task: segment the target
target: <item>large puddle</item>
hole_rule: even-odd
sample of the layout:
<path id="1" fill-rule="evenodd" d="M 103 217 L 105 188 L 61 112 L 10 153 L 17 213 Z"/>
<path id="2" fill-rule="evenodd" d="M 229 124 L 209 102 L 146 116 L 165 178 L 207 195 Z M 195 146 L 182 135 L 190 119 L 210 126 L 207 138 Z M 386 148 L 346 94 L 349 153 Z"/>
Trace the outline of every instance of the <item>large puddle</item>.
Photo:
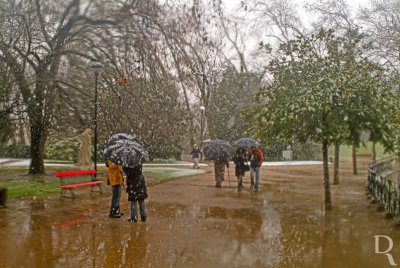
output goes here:
<path id="1" fill-rule="evenodd" d="M 375 235 L 385 235 L 393 239 L 393 247 L 390 253 L 396 263 L 400 263 L 400 234 L 398 226 L 373 204 L 368 200 L 364 190 L 351 192 L 364 183 L 355 181 L 345 187 L 352 197 L 341 202 L 337 201 L 333 211 L 325 212 L 322 208 L 322 187 L 315 192 L 306 192 L 309 183 L 305 181 L 297 188 L 288 180 L 264 183 L 257 194 L 251 192 L 246 187 L 240 194 L 235 188 L 233 179 L 230 187 L 214 188 L 212 178 L 205 178 L 203 183 L 197 183 L 198 177 L 183 179 L 148 188 L 151 197 L 146 204 L 149 218 L 147 222 L 128 223 L 129 214 L 120 219 L 107 218 L 110 196 L 92 197 L 84 196 L 73 202 L 69 200 L 61 201 L 55 196 L 35 200 L 31 199 L 12 201 L 8 203 L 8 208 L 0 210 L 0 267 L 281 267 L 391 267 L 387 256 L 375 253 Z M 387 238 L 380 238 L 380 251 L 385 251 L 389 246 Z M 121 204 L 123 211 L 127 214 L 129 205 L 123 195 Z M 290 176 L 289 171 L 283 178 Z"/>

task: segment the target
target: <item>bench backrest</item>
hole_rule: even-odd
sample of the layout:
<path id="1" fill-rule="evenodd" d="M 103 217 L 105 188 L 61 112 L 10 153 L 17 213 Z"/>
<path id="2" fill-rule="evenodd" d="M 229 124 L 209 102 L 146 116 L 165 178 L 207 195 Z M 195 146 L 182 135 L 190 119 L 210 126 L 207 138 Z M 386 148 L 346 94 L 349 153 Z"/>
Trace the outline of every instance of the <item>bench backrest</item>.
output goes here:
<path id="1" fill-rule="evenodd" d="M 97 171 L 93 169 L 89 169 L 87 170 L 70 171 L 60 172 L 56 172 L 54 173 L 56 177 L 68 177 L 72 176 L 87 175 L 95 174 L 96 172 Z"/>

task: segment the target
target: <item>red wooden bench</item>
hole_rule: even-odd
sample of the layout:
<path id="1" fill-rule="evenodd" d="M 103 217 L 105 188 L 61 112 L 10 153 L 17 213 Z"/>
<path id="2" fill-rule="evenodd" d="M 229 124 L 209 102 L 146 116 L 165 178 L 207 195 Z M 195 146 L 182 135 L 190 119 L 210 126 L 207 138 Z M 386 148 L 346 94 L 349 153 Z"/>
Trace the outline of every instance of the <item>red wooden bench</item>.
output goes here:
<path id="1" fill-rule="evenodd" d="M 69 177 L 87 175 L 91 175 L 96 174 L 96 170 L 92 169 L 87 169 L 89 170 L 68 171 L 62 172 L 56 172 L 54 173 L 56 177 L 60 178 L 61 186 L 60 198 L 64 197 L 75 198 L 75 193 L 74 195 L 73 189 L 89 186 L 90 186 L 91 190 L 91 194 L 93 192 L 98 192 L 102 195 L 102 191 L 101 184 L 105 183 L 104 182 L 104 181 L 97 180 L 93 180 L 93 176 L 91 181 L 89 182 L 82 183 L 76 184 L 66 184 L 65 178 Z M 65 195 L 62 193 L 66 190 L 70 190 L 71 195 Z M 93 190 L 94 185 L 95 186 L 99 187 L 99 191 L 93 191 Z"/>

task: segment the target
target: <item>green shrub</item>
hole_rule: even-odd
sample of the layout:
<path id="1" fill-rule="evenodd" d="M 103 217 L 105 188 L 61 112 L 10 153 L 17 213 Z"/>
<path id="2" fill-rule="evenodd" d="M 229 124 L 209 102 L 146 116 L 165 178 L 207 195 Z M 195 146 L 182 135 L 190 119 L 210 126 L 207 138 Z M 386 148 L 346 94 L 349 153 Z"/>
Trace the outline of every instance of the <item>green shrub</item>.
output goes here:
<path id="1" fill-rule="evenodd" d="M 20 158 L 29 158 L 30 156 L 30 147 L 29 145 L 21 144 L 15 144 L 5 147 L 0 147 L 0 157 Z"/>
<path id="2" fill-rule="evenodd" d="M 166 143 L 160 144 L 156 149 L 155 147 L 154 153 L 149 157 L 152 159 L 169 159 L 173 158 L 177 160 L 180 160 L 181 158 L 181 153 L 182 149 L 179 145 L 168 142 L 164 142 Z"/>
<path id="3" fill-rule="evenodd" d="M 71 137 L 60 140 L 55 140 L 54 138 L 50 138 L 46 143 L 45 150 L 45 158 L 48 159 L 69 160 L 70 161 L 76 162 L 79 154 L 80 139 L 77 135 L 76 137 Z"/>

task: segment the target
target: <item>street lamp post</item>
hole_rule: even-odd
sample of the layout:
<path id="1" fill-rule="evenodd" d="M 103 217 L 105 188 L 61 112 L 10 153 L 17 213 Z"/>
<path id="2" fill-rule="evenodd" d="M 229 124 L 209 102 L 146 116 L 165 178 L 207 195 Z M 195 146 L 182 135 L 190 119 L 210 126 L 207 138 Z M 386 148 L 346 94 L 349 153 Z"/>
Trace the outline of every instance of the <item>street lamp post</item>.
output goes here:
<path id="1" fill-rule="evenodd" d="M 94 105 L 94 159 L 93 157 L 94 165 L 94 170 L 95 168 L 96 172 L 94 175 L 94 179 L 96 179 L 97 167 L 97 113 L 98 93 L 98 77 L 100 73 L 100 71 L 103 67 L 100 63 L 96 62 L 92 64 L 91 63 L 91 67 L 94 71 L 95 78 Z"/>
<path id="2" fill-rule="evenodd" d="M 205 107 L 204 106 L 200 106 L 201 116 L 201 120 L 200 125 L 201 123 L 200 141 L 200 150 L 202 153 L 203 141 L 203 114 L 205 110 Z M 203 155 L 201 152 L 200 161 L 201 163 L 203 159 Z"/>

